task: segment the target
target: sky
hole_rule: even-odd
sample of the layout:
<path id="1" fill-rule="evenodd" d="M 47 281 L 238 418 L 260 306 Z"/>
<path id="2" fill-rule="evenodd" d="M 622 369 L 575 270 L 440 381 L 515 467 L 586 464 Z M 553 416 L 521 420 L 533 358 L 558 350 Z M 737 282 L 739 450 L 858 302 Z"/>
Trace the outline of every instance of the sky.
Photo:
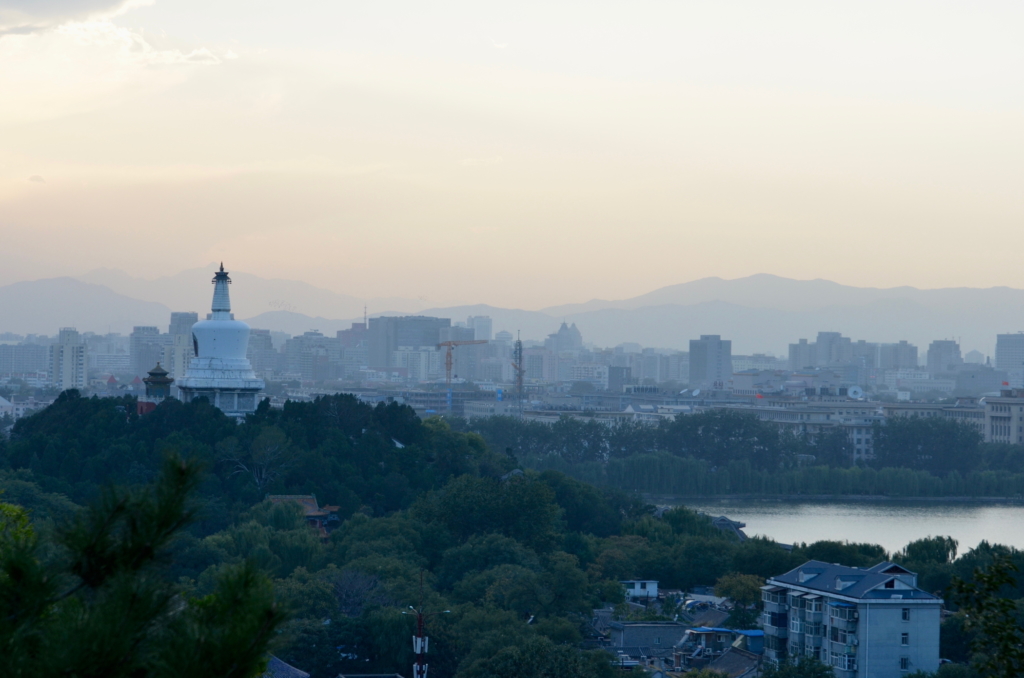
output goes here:
<path id="1" fill-rule="evenodd" d="M 223 259 L 230 269 L 299 280 L 358 297 L 418 297 L 438 304 L 479 303 L 530 309 L 596 298 L 628 298 L 659 287 L 709 276 L 733 278 L 760 273 L 878 287 L 1019 287 L 1024 230 L 1024 6 L 1019 3 L 881 2 L 508 2 L 192 0 L 2 0 L 0 15 L 0 283 L 114 267 L 150 279 Z"/>

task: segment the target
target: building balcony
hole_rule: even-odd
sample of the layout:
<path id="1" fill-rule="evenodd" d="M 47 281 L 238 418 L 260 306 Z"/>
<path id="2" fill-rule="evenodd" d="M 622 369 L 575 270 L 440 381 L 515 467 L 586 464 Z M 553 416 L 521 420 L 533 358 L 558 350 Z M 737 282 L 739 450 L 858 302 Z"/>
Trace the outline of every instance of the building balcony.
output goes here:
<path id="1" fill-rule="evenodd" d="M 804 636 L 804 642 L 805 646 L 815 648 L 821 648 L 823 641 L 823 637 L 818 635 L 808 635 L 810 634 Z"/>
<path id="2" fill-rule="evenodd" d="M 804 610 L 804 621 L 811 623 L 821 623 L 823 619 L 823 613 L 820 611 L 814 611 Z"/>
<path id="3" fill-rule="evenodd" d="M 830 641 L 829 645 L 831 653 L 835 653 L 847 655 L 855 655 L 857 650 L 857 641 L 856 637 L 852 637 L 845 643 Z"/>
<path id="4" fill-rule="evenodd" d="M 831 626 L 848 632 L 856 630 L 858 625 L 858 619 L 845 619 L 833 617 L 828 621 Z"/>
<path id="5" fill-rule="evenodd" d="M 764 612 L 773 613 L 786 613 L 790 610 L 788 604 L 783 603 L 763 602 Z"/>
<path id="6" fill-rule="evenodd" d="M 765 635 L 784 639 L 788 637 L 788 628 L 784 627 L 777 627 L 765 624 L 763 628 Z"/>

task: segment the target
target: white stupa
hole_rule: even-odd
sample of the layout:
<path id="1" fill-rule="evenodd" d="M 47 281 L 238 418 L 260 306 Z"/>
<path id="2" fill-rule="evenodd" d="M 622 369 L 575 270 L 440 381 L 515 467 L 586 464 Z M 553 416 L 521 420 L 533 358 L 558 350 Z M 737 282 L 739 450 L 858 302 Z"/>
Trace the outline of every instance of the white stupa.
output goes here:
<path id="1" fill-rule="evenodd" d="M 230 416 L 242 417 L 256 410 L 258 402 L 257 396 L 265 388 L 265 382 L 256 376 L 246 355 L 250 330 L 246 323 L 235 320 L 230 308 L 229 287 L 231 280 L 221 264 L 220 270 L 215 273 L 212 309 L 206 320 L 193 324 L 192 331 L 195 356 L 191 361 L 184 377 L 177 382 L 181 399 L 186 402 L 204 396 L 214 405 Z"/>

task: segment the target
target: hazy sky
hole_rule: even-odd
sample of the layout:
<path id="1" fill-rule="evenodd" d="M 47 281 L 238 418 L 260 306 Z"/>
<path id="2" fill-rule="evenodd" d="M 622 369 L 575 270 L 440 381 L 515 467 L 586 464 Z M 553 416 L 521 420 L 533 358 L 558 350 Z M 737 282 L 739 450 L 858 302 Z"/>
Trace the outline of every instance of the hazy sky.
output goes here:
<path id="1" fill-rule="evenodd" d="M 163 0 L 124 3 L 108 0 L 1 0 L 0 13 L 0 282 L 113 267 L 151 278 L 221 259 L 237 270 L 303 280 L 355 296 L 421 296 L 440 303 L 486 303 L 533 308 L 596 297 L 621 298 L 704 276 L 738 277 L 760 272 L 870 286 L 1021 286 L 1024 232 L 1024 6 L 1020 2 L 587 2 Z"/>

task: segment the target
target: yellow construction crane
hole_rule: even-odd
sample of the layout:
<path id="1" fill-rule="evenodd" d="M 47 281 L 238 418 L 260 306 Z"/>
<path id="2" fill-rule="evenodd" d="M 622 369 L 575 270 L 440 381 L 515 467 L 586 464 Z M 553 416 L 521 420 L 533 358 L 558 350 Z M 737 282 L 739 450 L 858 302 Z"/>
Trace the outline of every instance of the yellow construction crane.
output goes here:
<path id="1" fill-rule="evenodd" d="M 489 343 L 485 340 L 466 340 L 464 341 L 448 341 L 439 343 L 436 348 L 446 347 L 445 367 L 446 371 L 446 387 L 450 392 L 451 388 L 453 358 L 453 351 L 454 347 L 466 345 L 483 344 Z"/>

